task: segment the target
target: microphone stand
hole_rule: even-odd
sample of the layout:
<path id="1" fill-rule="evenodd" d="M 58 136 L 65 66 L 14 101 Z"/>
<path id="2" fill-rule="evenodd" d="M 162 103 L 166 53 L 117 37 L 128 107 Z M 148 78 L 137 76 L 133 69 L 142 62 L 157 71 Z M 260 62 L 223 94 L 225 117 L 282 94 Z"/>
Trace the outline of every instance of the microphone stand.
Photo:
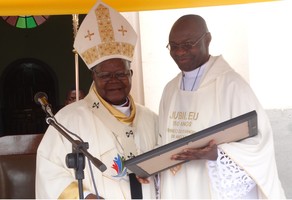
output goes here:
<path id="1" fill-rule="evenodd" d="M 44 109 L 47 115 L 46 118 L 46 122 L 57 130 L 68 140 L 72 143 L 72 149 L 73 153 L 67 154 L 66 159 L 66 164 L 68 168 L 74 168 L 75 172 L 75 176 L 78 181 L 79 197 L 79 199 L 84 199 L 83 190 L 83 185 L 82 181 L 84 178 L 85 159 L 84 155 L 85 156 L 102 172 L 106 170 L 107 168 L 100 160 L 92 156 L 87 150 L 89 147 L 88 143 L 78 140 L 74 140 L 64 129 L 56 120 L 51 114 L 47 113 L 47 109 Z"/>

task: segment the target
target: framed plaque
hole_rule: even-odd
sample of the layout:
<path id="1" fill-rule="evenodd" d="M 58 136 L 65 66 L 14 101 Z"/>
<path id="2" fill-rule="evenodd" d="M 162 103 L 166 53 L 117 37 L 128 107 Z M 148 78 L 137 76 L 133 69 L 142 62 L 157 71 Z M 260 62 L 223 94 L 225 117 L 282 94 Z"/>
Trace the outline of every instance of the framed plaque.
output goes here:
<path id="1" fill-rule="evenodd" d="M 125 161 L 125 165 L 127 168 L 138 176 L 146 178 L 162 171 L 170 168 L 187 161 L 172 160 L 170 159 L 172 155 L 179 153 L 184 149 L 189 148 L 201 148 L 205 146 L 213 139 L 216 141 L 216 144 L 228 143 L 231 142 L 238 141 L 257 135 L 258 131 L 257 122 L 257 115 L 256 111 L 252 111 L 213 126 L 172 142 L 149 151 L 139 155 L 131 159 Z"/>

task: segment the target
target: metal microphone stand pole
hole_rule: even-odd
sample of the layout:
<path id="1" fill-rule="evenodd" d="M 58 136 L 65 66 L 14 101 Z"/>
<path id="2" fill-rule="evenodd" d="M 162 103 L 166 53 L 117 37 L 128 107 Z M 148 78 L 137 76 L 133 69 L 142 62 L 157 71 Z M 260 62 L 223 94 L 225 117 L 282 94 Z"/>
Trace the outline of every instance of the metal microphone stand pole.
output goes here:
<path id="1" fill-rule="evenodd" d="M 75 176 L 78 181 L 79 195 L 80 199 L 84 199 L 83 190 L 83 185 L 82 181 L 84 178 L 84 170 L 83 172 L 85 165 L 85 156 L 102 172 L 106 170 L 106 166 L 98 159 L 92 156 L 87 150 L 89 147 L 88 143 L 79 140 L 75 140 L 69 135 L 64 130 L 56 121 L 52 116 L 47 115 L 46 120 L 46 122 L 50 125 L 51 125 L 56 129 L 67 139 L 72 143 L 72 147 L 73 153 L 68 154 L 66 157 L 66 163 L 67 167 L 76 169 L 75 170 Z"/>

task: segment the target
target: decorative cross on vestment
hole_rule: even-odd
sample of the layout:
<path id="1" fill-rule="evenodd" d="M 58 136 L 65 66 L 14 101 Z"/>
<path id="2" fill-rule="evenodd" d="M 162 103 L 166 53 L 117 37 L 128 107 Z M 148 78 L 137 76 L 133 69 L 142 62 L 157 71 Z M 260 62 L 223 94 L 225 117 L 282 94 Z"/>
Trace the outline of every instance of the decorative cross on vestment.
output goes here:
<path id="1" fill-rule="evenodd" d="M 121 142 L 124 149 L 124 154 L 126 159 L 129 159 L 135 157 L 137 154 L 137 150 L 134 136 L 135 134 L 133 130 L 131 130 L 125 132 L 122 137 L 122 142 Z M 141 184 L 137 179 L 135 174 L 129 171 L 128 170 L 129 176 L 131 192 L 131 195 L 132 199 L 142 199 L 143 197 L 142 192 L 142 188 Z"/>
<path id="2" fill-rule="evenodd" d="M 99 102 L 94 102 L 92 106 L 92 108 L 99 108 Z"/>
<path id="3" fill-rule="evenodd" d="M 133 130 L 128 130 L 130 131 L 126 131 L 121 137 L 121 144 L 124 150 L 124 153 L 125 159 L 129 159 L 135 157 L 137 154 L 137 150 L 134 138 L 134 134 Z"/>
<path id="4" fill-rule="evenodd" d="M 129 136 L 133 135 L 133 131 L 131 130 L 128 132 L 126 132 L 127 137 L 131 137 Z"/>

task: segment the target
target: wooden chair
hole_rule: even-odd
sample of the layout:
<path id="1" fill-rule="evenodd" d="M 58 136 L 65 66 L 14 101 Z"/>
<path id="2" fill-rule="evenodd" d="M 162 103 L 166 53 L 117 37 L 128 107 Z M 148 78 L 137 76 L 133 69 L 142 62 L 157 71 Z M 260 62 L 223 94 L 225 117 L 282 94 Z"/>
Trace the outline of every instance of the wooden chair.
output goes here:
<path id="1" fill-rule="evenodd" d="M 0 137 L 0 199 L 35 199 L 35 181 L 36 159 L 36 152 L 39 144 L 44 134 L 31 134 L 29 135 L 12 135 Z"/>

